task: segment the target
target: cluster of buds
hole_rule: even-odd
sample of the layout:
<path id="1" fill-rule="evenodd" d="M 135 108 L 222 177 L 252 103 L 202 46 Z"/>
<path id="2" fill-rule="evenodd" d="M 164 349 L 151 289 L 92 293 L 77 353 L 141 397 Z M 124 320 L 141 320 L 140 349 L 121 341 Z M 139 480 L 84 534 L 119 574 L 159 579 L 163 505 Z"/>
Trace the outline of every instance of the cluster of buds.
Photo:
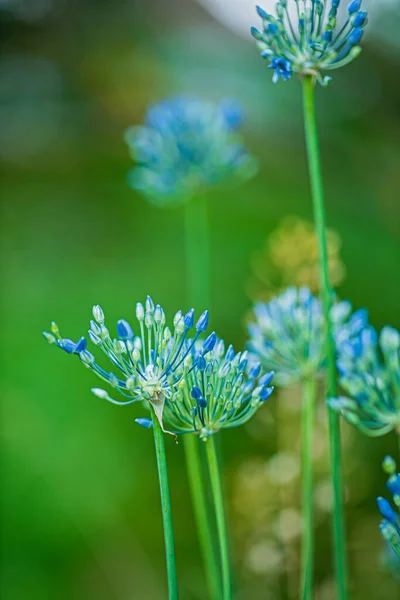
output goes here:
<path id="1" fill-rule="evenodd" d="M 202 341 L 201 337 L 208 327 L 208 311 L 203 312 L 196 322 L 193 308 L 184 314 L 179 310 L 174 317 L 172 331 L 166 324 L 165 311 L 148 296 L 144 306 L 141 302 L 136 304 L 136 316 L 139 327 L 138 336 L 126 320 L 119 320 L 116 327 L 117 337 L 113 339 L 105 323 L 104 313 L 100 306 L 94 306 L 88 337 L 93 344 L 103 351 L 115 369 L 109 372 L 99 365 L 94 355 L 87 348 L 87 339 L 83 337 L 77 342 L 61 337 L 57 324 L 52 323 L 50 332 L 43 332 L 46 339 L 69 354 L 77 355 L 83 364 L 123 396 L 125 400 L 114 400 L 104 388 L 93 388 L 92 392 L 98 397 L 118 405 L 127 405 L 143 400 L 150 405 L 164 432 L 175 435 L 179 433 L 198 433 L 203 439 L 224 427 L 238 426 L 248 420 L 273 391 L 270 385 L 273 373 L 260 376 L 261 369 L 260 365 L 249 366 L 246 352 L 235 354 L 231 345 L 225 353 L 223 340 L 218 340 L 214 331 Z M 140 417 L 136 422 L 145 427 L 151 427 L 152 420 Z M 167 422 L 172 431 L 165 430 L 164 422 Z"/>
<path id="2" fill-rule="evenodd" d="M 269 68 L 274 71 L 273 81 L 277 82 L 280 77 L 287 82 L 294 72 L 303 75 L 312 75 L 321 85 L 326 85 L 331 81 L 331 77 L 323 77 L 322 72 L 340 68 L 356 58 L 361 51 L 359 44 L 362 38 L 367 20 L 367 12 L 361 9 L 362 0 L 351 0 L 348 5 L 346 18 L 343 23 L 338 22 L 338 11 L 340 0 L 279 0 L 276 4 L 276 15 L 270 14 L 257 5 L 257 11 L 262 21 L 262 30 L 252 27 L 251 32 L 256 41 L 262 57 L 270 61 Z M 293 19 L 293 12 L 297 13 Z"/>
<path id="3" fill-rule="evenodd" d="M 158 205 L 171 205 L 185 202 L 195 195 L 221 182 L 231 178 L 245 179 L 253 175 L 256 169 L 256 162 L 245 149 L 238 134 L 238 130 L 242 122 L 242 112 L 240 107 L 235 101 L 223 100 L 218 105 L 192 97 L 174 97 L 151 106 L 148 110 L 144 126 L 130 127 L 124 135 L 132 157 L 138 164 L 129 173 L 129 181 L 131 186 L 141 192 L 152 202 Z"/>
<path id="4" fill-rule="evenodd" d="M 400 435 L 400 333 L 394 328 L 387 326 L 383 328 L 379 336 L 373 328 L 369 326 L 362 330 L 359 336 L 342 344 L 338 362 L 338 368 L 341 375 L 339 383 L 347 395 L 329 400 L 330 407 L 341 413 L 347 420 L 369 436 L 378 436 L 383 435 L 393 430 Z"/>
<path id="5" fill-rule="evenodd" d="M 254 307 L 255 321 L 249 324 L 248 329 L 250 335 L 249 348 L 266 370 L 276 370 L 276 382 L 283 386 L 293 384 L 317 375 L 325 369 L 327 360 L 326 325 L 320 300 L 306 287 L 297 288 L 289 287 L 286 291 L 272 299 L 267 303 L 256 303 Z M 352 306 L 347 300 L 333 303 L 330 314 L 335 342 L 338 349 L 345 342 L 357 337 L 366 324 L 367 314 L 365 310 L 359 310 L 352 314 Z"/>
<path id="6" fill-rule="evenodd" d="M 388 476 L 387 487 L 393 498 L 393 502 L 398 510 L 396 511 L 387 500 L 381 497 L 377 499 L 378 508 L 383 517 L 383 519 L 380 525 L 380 530 L 383 537 L 388 543 L 396 555 L 400 556 L 400 473 L 396 473 L 396 464 L 392 457 L 386 456 L 383 462 L 383 468 Z"/>

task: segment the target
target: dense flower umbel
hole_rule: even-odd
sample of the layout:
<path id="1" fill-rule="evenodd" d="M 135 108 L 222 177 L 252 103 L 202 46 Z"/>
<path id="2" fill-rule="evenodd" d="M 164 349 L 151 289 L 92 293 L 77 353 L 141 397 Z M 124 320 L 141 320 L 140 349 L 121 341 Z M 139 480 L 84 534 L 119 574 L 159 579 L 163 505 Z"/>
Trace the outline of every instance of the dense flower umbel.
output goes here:
<path id="1" fill-rule="evenodd" d="M 400 473 L 396 473 L 396 464 L 392 457 L 386 456 L 383 462 L 383 469 L 388 475 L 387 488 L 393 497 L 393 501 L 398 510 L 396 511 L 387 500 L 381 497 L 377 498 L 378 507 L 383 517 L 380 526 L 380 530 L 383 537 L 389 544 L 395 553 L 400 557 Z"/>
<path id="2" fill-rule="evenodd" d="M 380 436 L 394 429 L 400 436 L 400 333 L 394 328 L 388 326 L 383 328 L 379 336 L 372 327 L 366 327 L 357 338 L 342 345 L 338 362 L 338 368 L 341 374 L 339 382 L 347 396 L 328 400 L 330 406 L 339 412 L 350 422 L 366 434 L 372 436 Z"/>
<path id="3" fill-rule="evenodd" d="M 249 324 L 248 330 L 250 335 L 249 348 L 257 357 L 266 369 L 274 369 L 277 373 L 275 381 L 281 385 L 290 385 L 320 372 L 326 366 L 326 329 L 320 300 L 312 294 L 307 287 L 296 288 L 291 287 L 268 303 L 256 303 L 254 309 L 256 321 Z M 360 310 L 351 315 L 351 305 L 348 301 L 335 302 L 331 309 L 331 317 L 335 341 L 337 346 L 357 335 L 366 324 L 367 316 L 366 311 Z"/>
<path id="4" fill-rule="evenodd" d="M 231 345 L 226 351 L 223 340 L 217 340 L 215 334 L 211 334 L 203 345 L 193 350 L 193 358 L 194 368 L 189 370 L 179 393 L 167 399 L 164 414 L 165 420 L 175 433 L 198 433 L 203 440 L 223 428 L 232 428 L 243 424 L 249 420 L 262 404 L 272 393 L 274 388 L 270 384 L 273 377 L 273 372 L 261 375 L 261 365 L 257 363 L 250 366 L 246 352 L 235 353 Z"/>
<path id="5" fill-rule="evenodd" d="M 148 110 L 144 126 L 127 129 L 125 137 L 133 159 L 139 164 L 128 174 L 131 186 L 146 195 L 149 200 L 161 205 L 169 205 L 183 202 L 207 188 L 233 177 L 248 178 L 255 173 L 255 161 L 247 152 L 243 146 L 237 132 L 242 122 L 241 108 L 233 101 L 225 100 L 216 105 L 211 102 L 189 97 L 173 97 L 151 106 Z"/>
<path id="6" fill-rule="evenodd" d="M 313 75 L 323 86 L 330 82 L 330 77 L 322 77 L 321 72 L 336 69 L 347 64 L 359 55 L 361 49 L 359 45 L 367 22 L 367 12 L 361 10 L 362 0 L 348 0 L 347 17 L 343 23 L 337 23 L 337 16 L 340 0 L 281 0 L 276 3 L 276 16 L 269 14 L 262 8 L 257 5 L 257 11 L 262 20 L 263 26 L 262 32 L 254 27 L 250 31 L 256 40 L 262 56 L 270 61 L 270 69 L 274 70 L 273 81 L 277 82 L 280 77 L 286 81 L 291 77 L 293 71 L 302 75 Z M 294 19 L 290 17 L 290 2 L 296 7 L 297 15 Z"/>
<path id="7" fill-rule="evenodd" d="M 84 365 L 92 370 L 99 377 L 125 397 L 126 401 L 118 401 L 111 398 L 106 390 L 95 388 L 91 390 L 94 394 L 115 404 L 125 405 L 142 400 L 148 401 L 152 406 L 163 430 L 163 412 L 165 402 L 171 399 L 184 385 L 185 379 L 194 365 L 194 348 L 199 338 L 208 326 L 208 310 L 203 313 L 194 325 L 194 309 L 189 310 L 184 316 L 180 310 L 175 316 L 173 323 L 173 335 L 166 323 L 166 316 L 160 305 L 155 305 L 148 295 L 144 306 L 138 302 L 136 306 L 136 316 L 139 323 L 139 335 L 135 336 L 130 324 L 124 320 L 117 321 L 117 338 L 112 339 L 105 323 L 104 314 L 100 306 L 94 306 L 93 311 L 94 320 L 90 321 L 89 339 L 105 353 L 119 374 L 107 371 L 100 367 L 93 354 L 88 351 L 86 339 L 83 337 L 76 343 L 68 339 L 61 338 L 57 325 L 52 322 L 51 333 L 44 332 L 46 339 L 70 354 L 77 354 Z M 187 336 L 194 327 L 195 332 L 192 339 Z"/>

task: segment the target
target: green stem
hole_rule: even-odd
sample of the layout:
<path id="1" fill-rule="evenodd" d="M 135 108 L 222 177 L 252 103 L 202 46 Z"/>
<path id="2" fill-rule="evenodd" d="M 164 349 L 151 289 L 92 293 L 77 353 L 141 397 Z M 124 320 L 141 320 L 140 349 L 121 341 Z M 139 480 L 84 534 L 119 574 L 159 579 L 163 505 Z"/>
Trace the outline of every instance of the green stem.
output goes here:
<path id="1" fill-rule="evenodd" d="M 213 498 L 217 527 L 222 573 L 222 586 L 223 592 L 221 600 L 231 600 L 231 589 L 229 561 L 226 526 L 225 521 L 223 500 L 220 475 L 214 439 L 212 435 L 206 440 L 206 450 Z"/>
<path id="2" fill-rule="evenodd" d="M 219 600 L 221 596 L 220 577 L 216 552 L 211 529 L 204 487 L 204 476 L 200 459 L 199 446 L 200 442 L 197 436 L 191 434 L 183 436 L 188 476 L 199 541 L 203 559 L 209 593 L 210 597 L 214 600 Z"/>
<path id="3" fill-rule="evenodd" d="M 178 598 L 176 567 L 171 505 L 168 478 L 166 457 L 164 443 L 164 436 L 159 423 L 152 409 L 152 418 L 158 473 L 159 479 L 161 503 L 163 522 L 166 557 L 169 596 L 169 600 L 177 600 Z"/>
<path id="4" fill-rule="evenodd" d="M 208 220 L 206 198 L 200 197 L 188 201 L 185 206 L 185 232 L 186 280 L 187 294 L 189 303 L 202 311 L 209 307 L 209 296 L 210 292 L 209 259 L 210 254 Z M 221 584 L 216 549 L 211 528 L 205 486 L 204 475 L 201 463 L 200 446 L 197 436 L 187 435 L 183 437 L 189 483 L 195 519 L 209 593 L 210 597 L 214 600 L 220 600 Z"/>
<path id="5" fill-rule="evenodd" d="M 186 262 L 186 286 L 189 303 L 197 309 L 201 309 L 203 311 L 209 307 L 210 297 L 210 271 L 209 267 L 210 259 L 208 218 L 206 197 L 198 197 L 189 200 L 185 205 L 185 230 Z"/>
<path id="6" fill-rule="evenodd" d="M 313 497 L 313 434 L 315 413 L 316 391 L 316 382 L 314 377 L 303 382 L 302 416 L 301 423 L 301 428 L 302 488 L 302 518 L 303 524 L 301 558 L 301 568 L 300 597 L 304 600 L 311 600 L 313 588 L 314 552 L 314 548 Z"/>
<path id="7" fill-rule="evenodd" d="M 327 392 L 330 397 L 336 397 L 336 355 L 330 316 L 330 312 L 332 297 L 331 286 L 329 278 L 325 210 L 320 159 L 315 110 L 314 88 L 315 84 L 311 76 L 305 76 L 303 80 L 303 101 L 305 130 L 315 223 L 318 241 L 320 285 L 322 306 L 326 324 L 327 340 L 328 373 L 327 382 Z M 333 516 L 334 550 L 337 592 L 337 600 L 347 600 L 347 573 L 343 503 L 343 487 L 340 440 L 339 416 L 332 410 L 328 408 L 330 453 L 331 459 L 331 474 L 333 493 Z"/>

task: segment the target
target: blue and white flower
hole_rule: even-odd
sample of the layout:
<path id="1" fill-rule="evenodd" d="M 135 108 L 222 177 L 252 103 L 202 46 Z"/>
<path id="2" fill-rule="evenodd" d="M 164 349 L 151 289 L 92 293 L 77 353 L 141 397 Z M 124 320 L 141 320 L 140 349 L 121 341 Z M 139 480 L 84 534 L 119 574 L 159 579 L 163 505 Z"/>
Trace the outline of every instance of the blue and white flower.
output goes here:
<path id="1" fill-rule="evenodd" d="M 277 82 L 280 76 L 285 81 L 290 78 L 293 72 L 303 75 L 311 75 L 324 86 L 331 81 L 331 77 L 322 77 L 322 72 L 337 69 L 349 63 L 361 53 L 360 44 L 368 18 L 367 12 L 362 9 L 362 0 L 350 0 L 347 7 L 347 16 L 343 23 L 338 22 L 338 11 L 340 0 L 278 0 L 276 4 L 276 15 L 268 14 L 262 7 L 257 6 L 257 12 L 262 21 L 262 30 L 252 27 L 251 32 L 257 43 L 262 57 L 270 61 L 270 69 L 274 70 L 273 82 Z M 290 3 L 294 4 L 296 9 L 296 19 L 290 16 Z"/>
<path id="2" fill-rule="evenodd" d="M 250 336 L 248 347 L 266 369 L 276 371 L 276 383 L 283 386 L 290 385 L 319 374 L 325 369 L 327 361 L 326 329 L 321 302 L 307 287 L 291 287 L 267 303 L 256 303 L 254 307 L 255 321 L 249 324 L 248 329 Z M 358 335 L 365 325 L 367 320 L 366 310 L 360 310 L 351 315 L 352 308 L 350 302 L 342 301 L 333 303 L 330 315 L 332 323 L 334 339 L 337 347 L 346 341 Z"/>
<path id="3" fill-rule="evenodd" d="M 389 326 L 384 327 L 378 337 L 376 330 L 369 326 L 362 331 L 359 336 L 341 345 L 338 363 L 338 368 L 341 375 L 339 382 L 346 395 L 341 397 L 329 400 L 330 407 L 342 414 L 347 420 L 369 436 L 378 436 L 383 435 L 393 430 L 400 435 L 400 333 L 395 329 Z"/>
<path id="4" fill-rule="evenodd" d="M 384 497 L 377 497 L 377 502 L 379 510 L 383 518 L 380 525 L 380 530 L 383 537 L 388 543 L 396 555 L 400 556 L 400 473 L 396 473 L 396 464 L 392 457 L 386 456 L 383 462 L 383 469 L 388 475 L 387 487 L 393 498 L 393 502 L 396 507 L 396 511 L 392 506 Z"/>
<path id="5" fill-rule="evenodd" d="M 93 344 L 103 351 L 114 367 L 115 371 L 107 371 L 100 366 L 92 353 L 88 351 L 86 338 L 82 337 L 78 342 L 62 338 L 56 324 L 52 322 L 51 333 L 43 332 L 46 339 L 68 353 L 78 355 L 83 364 L 125 398 L 122 402 L 110 397 L 108 391 L 101 388 L 93 388 L 92 392 L 97 396 L 119 405 L 128 405 L 138 401 L 148 401 L 165 432 L 162 419 L 165 402 L 171 399 L 181 388 L 189 370 L 193 368 L 194 348 L 202 333 L 207 329 L 209 317 L 208 311 L 203 312 L 195 324 L 193 308 L 185 314 L 178 310 L 174 318 L 172 331 L 166 324 L 166 315 L 160 305 L 155 305 L 149 295 L 144 306 L 138 302 L 136 306 L 136 316 L 139 327 L 138 335 L 135 335 L 131 325 L 123 319 L 119 320 L 116 327 L 117 337 L 112 338 L 106 325 L 103 311 L 100 306 L 93 306 L 93 319 L 90 323 L 88 337 Z M 188 334 L 194 327 L 194 334 L 191 339 Z"/>
<path id="6" fill-rule="evenodd" d="M 129 181 L 131 186 L 144 194 L 150 201 L 159 205 L 172 205 L 184 202 L 208 188 L 233 178 L 240 179 L 251 177 L 256 172 L 256 163 L 243 146 L 238 132 L 243 120 L 241 107 L 234 101 L 226 99 L 217 104 L 192 97 L 172 97 L 149 107 L 144 126 L 130 127 L 124 135 L 132 157 L 138 163 L 129 174 Z"/>

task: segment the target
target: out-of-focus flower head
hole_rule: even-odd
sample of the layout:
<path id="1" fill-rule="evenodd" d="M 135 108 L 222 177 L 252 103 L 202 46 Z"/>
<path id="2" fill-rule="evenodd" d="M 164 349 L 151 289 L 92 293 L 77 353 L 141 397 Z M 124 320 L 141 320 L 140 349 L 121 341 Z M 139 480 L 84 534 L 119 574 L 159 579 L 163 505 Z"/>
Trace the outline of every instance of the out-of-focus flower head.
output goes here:
<path id="1" fill-rule="evenodd" d="M 57 325 L 52 322 L 51 333 L 44 332 L 45 338 L 69 354 L 78 355 L 83 364 L 90 369 L 101 379 L 125 397 L 125 401 L 118 401 L 111 398 L 106 390 L 93 387 L 92 392 L 97 396 L 119 405 L 126 405 L 142 400 L 149 402 L 163 430 L 163 414 L 165 403 L 173 398 L 185 384 L 185 379 L 194 367 L 194 347 L 208 325 L 208 311 L 203 312 L 195 324 L 193 308 L 185 314 L 178 310 L 174 318 L 172 331 L 166 324 L 165 311 L 148 296 L 144 306 L 138 302 L 136 306 L 136 315 L 139 325 L 139 332 L 136 336 L 130 324 L 122 319 L 117 322 L 116 330 L 117 336 L 113 340 L 105 323 L 104 313 L 100 306 L 93 306 L 93 316 L 88 333 L 89 340 L 105 354 L 115 368 L 118 375 L 102 368 L 97 362 L 93 354 L 87 350 L 87 342 L 84 336 L 77 342 L 61 337 Z M 138 419 L 139 424 L 148 427 L 152 425 L 148 419 Z M 193 338 L 189 338 L 189 332 L 194 329 Z"/>
<path id="2" fill-rule="evenodd" d="M 144 125 L 130 128 L 126 131 L 125 139 L 130 149 L 131 156 L 138 164 L 129 172 L 129 181 L 131 186 L 141 192 L 152 202 L 158 205 L 176 205 L 187 201 L 192 197 L 215 185 L 234 179 L 243 180 L 253 176 L 257 168 L 255 159 L 251 157 L 243 145 L 238 132 L 243 120 L 241 108 L 236 102 L 226 99 L 217 104 L 192 97 L 172 97 L 149 107 Z"/>
<path id="3" fill-rule="evenodd" d="M 253 281 L 249 293 L 252 298 L 267 300 L 291 285 L 308 287 L 313 293 L 318 293 L 319 289 L 318 256 L 318 249 L 317 238 L 313 224 L 294 216 L 284 218 L 266 240 L 263 250 L 255 255 L 252 264 L 253 273 L 262 286 L 257 282 Z M 336 287 L 342 283 L 346 274 L 346 269 L 341 257 L 341 239 L 336 231 L 328 229 L 327 235 L 328 266 L 332 286 Z"/>
<path id="4" fill-rule="evenodd" d="M 325 322 L 320 300 L 306 287 L 297 288 L 289 287 L 286 291 L 266 303 L 256 303 L 254 307 L 255 321 L 249 324 L 248 329 L 250 335 L 249 348 L 261 362 L 264 368 L 276 371 L 276 382 L 280 385 L 289 385 L 318 374 L 325 368 L 327 355 Z M 367 320 L 367 311 L 359 310 L 351 315 L 352 307 L 347 300 L 333 303 L 330 314 L 335 342 L 338 348 L 346 341 L 358 336 L 361 330 L 365 327 Z"/>
<path id="5" fill-rule="evenodd" d="M 383 518 L 380 525 L 380 530 L 383 537 L 388 543 L 396 555 L 400 556 L 400 473 L 396 473 L 396 464 L 392 457 L 386 456 L 383 462 L 383 469 L 388 475 L 387 487 L 393 498 L 393 502 L 397 509 L 396 511 L 387 500 L 382 497 L 377 497 L 377 502 L 379 510 Z"/>
<path id="6" fill-rule="evenodd" d="M 187 372 L 182 382 L 180 391 L 166 400 L 164 419 L 175 433 L 197 433 L 203 440 L 222 429 L 240 426 L 249 420 L 262 404 L 270 397 L 274 388 L 270 385 L 274 374 L 273 371 L 262 375 L 260 363 L 249 364 L 247 351 L 236 353 L 231 345 L 226 350 L 223 340 L 217 340 L 215 333 L 211 333 L 203 344 L 192 349 L 192 366 Z"/>
<path id="7" fill-rule="evenodd" d="M 360 43 L 367 23 L 367 12 L 362 10 L 362 0 L 352 0 L 348 2 L 347 17 L 343 23 L 337 23 L 337 16 L 340 0 L 281 0 L 276 3 L 276 15 L 269 14 L 261 7 L 257 5 L 257 12 L 262 20 L 262 30 L 252 27 L 251 32 L 257 43 L 262 57 L 270 60 L 269 68 L 274 71 L 273 81 L 277 82 L 281 78 L 285 81 L 291 77 L 293 72 L 303 75 L 310 75 L 323 85 L 330 83 L 331 77 L 323 77 L 322 72 L 339 68 L 347 64 L 359 55 L 361 51 Z M 296 5 L 297 13 L 295 21 L 291 19 L 288 8 L 290 1 Z"/>
<path id="8" fill-rule="evenodd" d="M 369 436 L 378 436 L 383 435 L 393 430 L 400 435 L 400 333 L 394 328 L 387 326 L 383 328 L 379 336 L 375 330 L 369 326 L 364 329 L 357 338 L 348 341 L 341 346 L 338 362 L 338 368 L 341 375 L 339 382 L 346 394 L 345 396 L 329 400 L 330 407 L 342 414 L 347 420 Z"/>

